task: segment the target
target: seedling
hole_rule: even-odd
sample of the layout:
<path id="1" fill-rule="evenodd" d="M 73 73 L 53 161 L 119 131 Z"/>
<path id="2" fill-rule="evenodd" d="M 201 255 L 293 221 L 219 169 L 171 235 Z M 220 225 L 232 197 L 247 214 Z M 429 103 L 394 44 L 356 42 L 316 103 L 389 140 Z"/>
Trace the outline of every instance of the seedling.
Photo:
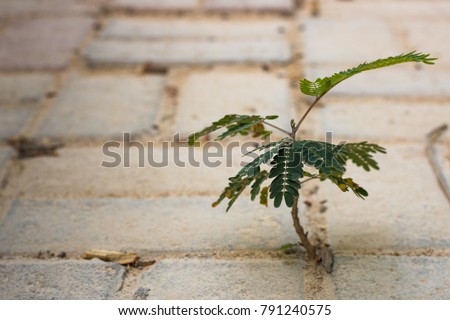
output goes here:
<path id="1" fill-rule="evenodd" d="M 316 179 L 323 181 L 328 180 L 344 192 L 351 191 L 358 197 L 362 199 L 368 196 L 368 192 L 351 178 L 345 177 L 347 162 L 352 162 L 366 171 L 379 169 L 378 164 L 372 156 L 377 153 L 386 153 L 385 148 L 373 143 L 363 142 L 336 144 L 320 141 L 297 139 L 297 133 L 309 113 L 326 94 L 339 83 L 361 72 L 407 62 L 420 62 L 433 65 L 436 58 L 430 58 L 428 54 L 417 53 L 414 51 L 409 53 L 361 64 L 357 67 L 336 73 L 329 77 L 319 78 L 314 81 L 304 79 L 300 81 L 299 86 L 302 93 L 315 98 L 301 118 L 297 121 L 291 119 L 290 130 L 283 129 L 269 122 L 279 117 L 275 115 L 264 116 L 228 114 L 208 127 L 189 136 L 189 145 L 193 145 L 199 138 L 219 129 L 226 129 L 215 140 L 222 140 L 230 136 L 253 134 L 253 137 L 268 138 L 272 132 L 267 130 L 265 126 L 269 126 L 287 134 L 285 138 L 258 146 L 252 151 L 258 155 L 254 160 L 242 167 L 236 175 L 229 178 L 228 185 L 212 205 L 216 206 L 226 198 L 228 199 L 227 212 L 245 189 L 250 185 L 250 196 L 252 201 L 258 197 L 261 204 L 267 206 L 270 199 L 275 207 L 280 207 L 283 201 L 290 208 L 295 230 L 300 240 L 300 244 L 305 248 L 309 259 L 323 265 L 329 273 L 332 269 L 332 263 L 323 261 L 332 253 L 325 254 L 327 247 L 316 246 L 311 243 L 299 219 L 298 212 L 299 191 L 306 182 Z M 265 171 L 260 168 L 267 164 L 271 164 Z"/>

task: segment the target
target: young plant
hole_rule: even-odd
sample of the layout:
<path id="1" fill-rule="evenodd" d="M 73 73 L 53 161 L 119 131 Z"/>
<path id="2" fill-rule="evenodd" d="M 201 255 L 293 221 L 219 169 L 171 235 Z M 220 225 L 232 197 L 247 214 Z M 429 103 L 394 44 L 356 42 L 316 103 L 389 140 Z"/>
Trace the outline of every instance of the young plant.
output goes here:
<path id="1" fill-rule="evenodd" d="M 295 230 L 300 240 L 300 244 L 306 249 L 309 259 L 322 264 L 329 273 L 332 268 L 332 257 L 325 266 L 324 249 L 311 243 L 299 219 L 298 212 L 299 191 L 305 182 L 315 179 L 322 181 L 328 180 L 344 192 L 351 191 L 358 197 L 362 199 L 368 196 L 368 192 L 351 178 L 345 176 L 347 163 L 351 161 L 357 166 L 367 171 L 380 169 L 372 156 L 376 153 L 386 153 L 385 149 L 379 145 L 366 142 L 349 143 L 335 145 L 327 142 L 298 139 L 296 135 L 305 119 L 310 112 L 323 96 L 339 83 L 361 72 L 407 62 L 420 62 L 433 65 L 436 58 L 430 58 L 428 54 L 417 53 L 414 51 L 409 53 L 361 64 L 357 67 L 336 73 L 329 77 L 319 78 L 314 81 L 304 79 L 300 81 L 300 91 L 306 95 L 315 97 L 314 101 L 298 121 L 291 120 L 289 131 L 271 124 L 270 120 L 277 119 L 276 115 L 263 116 L 228 114 L 208 127 L 189 136 L 189 145 L 193 145 L 199 138 L 219 129 L 226 129 L 223 133 L 218 136 L 216 140 L 222 140 L 227 137 L 239 134 L 246 135 L 252 132 L 254 137 L 267 138 L 272 132 L 265 129 L 265 125 L 276 129 L 286 134 L 285 138 L 256 147 L 252 152 L 257 152 L 258 156 L 251 162 L 242 167 L 236 175 L 230 178 L 227 186 L 216 201 L 211 205 L 216 206 L 227 197 L 228 201 L 227 212 L 245 189 L 250 185 L 250 196 L 252 201 L 259 195 L 260 203 L 267 206 L 270 198 L 276 208 L 283 202 L 290 208 Z M 270 170 L 260 170 L 263 164 L 271 164 Z M 328 249 L 328 257 L 332 256 Z"/>

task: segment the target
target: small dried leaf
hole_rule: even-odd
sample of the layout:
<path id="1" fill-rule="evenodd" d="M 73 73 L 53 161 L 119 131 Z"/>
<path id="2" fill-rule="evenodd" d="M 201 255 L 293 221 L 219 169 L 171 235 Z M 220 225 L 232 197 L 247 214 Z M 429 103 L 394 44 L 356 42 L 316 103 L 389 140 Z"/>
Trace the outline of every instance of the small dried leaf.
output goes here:
<path id="1" fill-rule="evenodd" d="M 84 259 L 90 259 L 97 258 L 104 261 L 113 262 L 123 265 L 133 264 L 141 258 L 137 254 L 133 253 L 127 253 L 112 251 L 97 249 L 92 249 L 84 252 Z"/>

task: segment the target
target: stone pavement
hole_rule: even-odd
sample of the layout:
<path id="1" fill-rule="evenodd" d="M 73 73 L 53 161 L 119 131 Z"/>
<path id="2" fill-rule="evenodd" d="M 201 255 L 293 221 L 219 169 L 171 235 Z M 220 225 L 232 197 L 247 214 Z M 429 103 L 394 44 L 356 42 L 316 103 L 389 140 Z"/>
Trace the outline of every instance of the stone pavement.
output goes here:
<path id="1" fill-rule="evenodd" d="M 339 0 L 227 0 L 14 0 L 0 0 L 0 299 L 450 299 L 450 205 L 440 188 L 424 151 L 426 132 L 450 120 L 450 47 L 447 34 L 450 29 L 450 1 L 440 0 Z M 327 130 L 333 132 L 333 140 L 374 141 L 386 147 L 389 153 L 378 158 L 382 171 L 367 173 L 351 168 L 352 174 L 371 194 L 364 202 L 325 183 L 304 188 L 301 217 L 314 240 L 320 238 L 331 245 L 337 257 L 332 275 L 316 270 L 301 250 L 290 254 L 278 249 L 282 244 L 297 242 L 288 208 L 264 208 L 243 198 L 226 214 L 224 206 L 212 209 L 211 204 L 240 165 L 240 149 L 226 141 L 227 160 L 214 147 L 189 149 L 177 142 L 170 144 L 177 132 L 180 140 L 226 113 L 280 114 L 277 124 L 286 128 L 292 116 L 298 119 L 308 104 L 298 91 L 298 79 L 322 77 L 369 60 L 415 50 L 427 52 L 439 58 L 435 66 L 407 64 L 359 75 L 339 85 L 307 119 L 302 136 L 323 139 Z M 133 252 L 157 262 L 152 266 L 128 268 L 98 260 L 82 260 L 83 252 L 92 248 Z M 20 136 L 44 143 L 64 143 L 55 156 L 20 158 L 6 141 Z M 439 141 L 438 151 L 444 174 L 450 181 L 450 133 Z M 204 163 L 206 152 L 216 155 L 221 164 L 215 169 Z M 126 148 L 122 142 L 124 132 L 132 135 Z M 119 158 L 123 161 L 117 166 L 112 165 Z"/>

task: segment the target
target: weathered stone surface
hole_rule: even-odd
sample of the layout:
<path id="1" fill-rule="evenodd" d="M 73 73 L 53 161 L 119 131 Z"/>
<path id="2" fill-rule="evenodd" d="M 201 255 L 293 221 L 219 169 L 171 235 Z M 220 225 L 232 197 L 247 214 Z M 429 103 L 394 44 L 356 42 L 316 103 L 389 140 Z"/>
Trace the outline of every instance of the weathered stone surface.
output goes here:
<path id="1" fill-rule="evenodd" d="M 287 20 L 278 19 L 260 20 L 247 20 L 235 19 L 229 20 L 207 19 L 170 19 L 154 18 L 150 19 L 146 18 L 116 18 L 109 21 L 100 35 L 102 38 L 129 39 L 169 39 L 192 38 L 206 39 L 219 38 L 229 38 L 234 37 L 238 38 L 251 37 L 278 37 L 288 30 L 289 25 Z"/>
<path id="2" fill-rule="evenodd" d="M 340 250 L 365 249 L 391 249 L 395 250 L 425 248 L 447 248 L 450 244 L 450 228 L 449 203 L 439 187 L 433 172 L 424 154 L 424 145 L 412 144 L 383 144 L 387 149 L 387 155 L 377 156 L 381 170 L 374 172 L 366 173 L 362 169 L 352 170 L 347 175 L 363 186 L 369 193 L 369 197 L 364 201 L 358 200 L 352 193 L 342 194 L 336 186 L 329 184 L 323 184 L 320 189 L 321 199 L 327 199 L 328 240 L 334 248 Z"/>
<path id="3" fill-rule="evenodd" d="M 382 96 L 427 97 L 450 97 L 450 90 L 446 84 L 450 78 L 447 71 L 438 69 L 434 66 L 429 66 L 411 63 L 394 66 L 381 70 L 375 70 L 359 74 L 341 83 L 330 91 L 330 96 L 365 96 L 378 97 Z M 314 80 L 320 77 L 330 76 L 335 73 L 343 70 L 347 67 L 354 67 L 364 60 L 360 59 L 345 67 L 341 66 L 327 67 L 312 66 L 306 69 L 306 78 Z M 413 69 L 418 66 L 421 69 Z"/>
<path id="4" fill-rule="evenodd" d="M 0 148 L 0 170 L 1 170 L 6 162 L 10 156 L 11 154 L 11 150 L 9 148 L 1 147 Z"/>
<path id="5" fill-rule="evenodd" d="M 386 256 L 336 256 L 336 264 L 332 276 L 335 287 L 336 298 L 341 299 L 353 299 L 357 300 L 364 299 L 376 300 L 403 299 L 419 300 L 424 299 L 442 299 L 446 300 L 450 299 L 450 259 L 447 257 L 408 257 Z"/>
<path id="6" fill-rule="evenodd" d="M 0 37 L 0 70 L 40 70 L 44 69 L 59 70 L 64 69 L 68 66 L 74 50 L 84 38 L 91 27 L 93 19 L 85 17 L 65 17 L 63 18 L 41 18 L 22 20 L 15 20 L 8 25 Z"/>
<path id="7" fill-rule="evenodd" d="M 427 133 L 434 128 L 443 123 L 445 123 L 445 119 L 450 119 L 450 105 L 446 104 L 430 104 L 432 103 L 420 104 L 404 103 L 386 100 L 387 101 L 369 102 L 334 102 L 326 103 L 324 108 L 316 109 L 308 120 L 315 124 L 314 131 L 314 136 L 324 136 L 326 132 L 331 132 L 336 136 L 346 138 L 352 140 L 386 140 L 399 139 L 423 142 Z"/>
<path id="8" fill-rule="evenodd" d="M 279 115 L 279 118 L 271 122 L 285 129 L 289 129 L 289 122 L 294 115 L 290 90 L 288 80 L 269 73 L 258 71 L 246 72 L 220 70 L 216 71 L 190 73 L 180 91 L 177 117 L 175 130 L 185 136 L 198 131 L 227 114 L 256 114 L 264 116 L 269 115 Z M 273 129 L 274 133 L 279 132 Z"/>
<path id="9" fill-rule="evenodd" d="M 235 19 L 231 20 L 205 19 L 164 19 L 160 18 L 144 19 L 128 19 L 120 18 L 109 21 L 99 39 L 86 48 L 84 55 L 92 66 L 111 65 L 128 65 L 145 63 L 168 64 L 182 64 L 250 62 L 281 62 L 289 60 L 291 56 L 290 48 L 285 33 L 288 29 L 287 21 L 280 19 L 254 20 L 244 20 Z"/>
<path id="10" fill-rule="evenodd" d="M 202 40 L 183 40 L 175 41 L 165 40 L 154 42 L 142 41 L 98 40 L 92 43 L 85 51 L 85 56 L 91 66 L 106 66 L 110 65 L 115 66 L 141 64 L 145 63 L 166 64 L 193 64 L 216 63 L 230 63 L 237 62 L 241 63 L 256 62 L 284 62 L 290 59 L 291 55 L 289 45 L 285 39 L 277 38 L 271 38 L 267 39 L 232 39 L 216 41 Z"/>
<path id="11" fill-rule="evenodd" d="M 420 48 L 438 58 L 436 68 L 450 67 L 450 58 L 447 53 L 450 51 L 450 45 L 448 41 L 446 41 L 446 35 L 450 27 L 450 23 L 448 18 L 450 15 L 450 5 L 448 2 L 446 20 L 428 21 L 430 20 L 420 21 L 405 21 L 401 24 L 405 31 L 409 43 L 412 48 Z M 447 75 L 447 82 L 449 78 Z"/>
<path id="12" fill-rule="evenodd" d="M 12 0 L 14 1 L 4 0 L 0 2 L 0 17 L 11 17 L 42 14 L 50 14 L 54 15 L 59 14 L 79 14 L 92 12 L 93 8 L 85 3 L 79 1 L 69 0 Z"/>
<path id="13" fill-rule="evenodd" d="M 390 1 L 392 0 L 374 2 L 369 0 L 361 0 L 357 1 L 331 1 L 321 2 L 320 13 L 320 18 L 332 18 L 353 19 L 363 16 L 367 19 L 374 18 L 382 20 L 386 20 L 395 22 L 404 21 L 416 21 L 420 19 L 426 19 L 431 23 L 440 19 L 447 19 L 450 12 L 450 5 L 445 1 L 414 1 L 414 4 L 410 1 Z"/>
<path id="14" fill-rule="evenodd" d="M 37 198 L 41 199 L 62 198 L 133 197 L 151 197 L 167 195 L 199 195 L 210 194 L 215 196 L 221 192 L 227 183 L 227 178 L 235 174 L 241 161 L 247 162 L 253 158 L 247 157 L 243 158 L 239 148 L 227 151 L 223 150 L 222 155 L 215 155 L 216 150 L 211 147 L 202 151 L 198 148 L 192 149 L 183 146 L 177 151 L 168 145 L 163 148 L 156 146 L 152 149 L 137 147 L 132 139 L 133 146 L 124 149 L 113 144 L 107 145 L 104 154 L 101 146 L 94 147 L 66 148 L 58 150 L 60 157 L 45 157 L 35 158 L 24 161 L 24 170 L 20 176 L 16 191 L 18 196 L 26 198 Z"/>
<path id="15" fill-rule="evenodd" d="M 63 89 L 52 108 L 47 118 L 43 123 L 37 134 L 39 136 L 62 137 L 66 138 L 77 137 L 109 137 L 113 138 L 122 137 L 123 133 L 141 133 L 150 131 L 164 91 L 164 76 L 130 76 L 102 75 L 100 76 L 75 76 Z"/>
<path id="16" fill-rule="evenodd" d="M 55 252 L 63 251 L 81 253 L 90 248 L 133 251 L 137 250 L 167 252 L 172 251 L 191 251 L 239 249 L 277 249 L 283 244 L 296 242 L 296 236 L 286 208 L 281 209 L 265 208 L 256 201 L 252 202 L 244 197 L 237 201 L 229 212 L 225 212 L 226 204 L 214 209 L 210 205 L 218 197 L 173 197 L 158 199 L 126 199 L 17 201 L 12 206 L 0 227 L 0 252 L 13 253 L 29 253 L 48 250 Z"/>
<path id="17" fill-rule="evenodd" d="M 285 300 L 292 299 L 304 299 L 303 285 L 304 281 L 303 260 L 276 260 L 266 259 L 226 260 L 204 259 L 166 259 L 156 264 L 138 278 L 137 287 L 150 288 L 148 299 L 253 299 L 264 300 L 281 299 Z"/>
<path id="18" fill-rule="evenodd" d="M 36 74 L 32 74 L 20 75 L 0 75 L 0 105 L 9 105 L 22 103 L 26 104 L 31 103 L 38 103 L 43 99 L 53 83 L 53 77 L 48 74 Z"/>
<path id="19" fill-rule="evenodd" d="M 138 10 L 191 10 L 196 8 L 198 1 L 196 0 L 167 0 L 163 1 L 157 0 L 114 0 L 112 4 L 116 7 Z"/>
<path id="20" fill-rule="evenodd" d="M 2 147 L 0 147 L 0 180 L 1 182 L 6 172 L 6 166 L 7 162 L 12 155 L 12 150 L 8 148 Z"/>
<path id="21" fill-rule="evenodd" d="M 21 130 L 36 112 L 34 108 L 26 107 L 18 107 L 14 108 L 10 107 L 0 107 L 0 111 L 1 115 L 0 120 L 0 139 L 6 139 L 18 134 Z"/>
<path id="22" fill-rule="evenodd" d="M 43 299 L 47 300 L 60 299 L 112 299 L 121 286 L 125 271 L 120 265 L 109 263 L 105 263 L 98 260 L 88 261 L 63 260 L 57 261 L 32 261 L 0 260 L 0 299 Z"/>
<path id="23" fill-rule="evenodd" d="M 304 34 L 305 52 L 305 60 L 308 66 L 325 65 L 336 65 L 343 69 L 357 65 L 362 62 L 375 60 L 380 58 L 398 54 L 403 52 L 404 50 L 388 24 L 382 21 L 374 20 L 351 19 L 347 20 L 331 19 L 310 19 L 304 22 L 305 30 Z"/>
<path id="24" fill-rule="evenodd" d="M 292 11 L 295 9 L 293 0 L 205 0 L 204 6 L 207 10 L 230 11 L 248 10 L 267 11 L 294 12 Z"/>

